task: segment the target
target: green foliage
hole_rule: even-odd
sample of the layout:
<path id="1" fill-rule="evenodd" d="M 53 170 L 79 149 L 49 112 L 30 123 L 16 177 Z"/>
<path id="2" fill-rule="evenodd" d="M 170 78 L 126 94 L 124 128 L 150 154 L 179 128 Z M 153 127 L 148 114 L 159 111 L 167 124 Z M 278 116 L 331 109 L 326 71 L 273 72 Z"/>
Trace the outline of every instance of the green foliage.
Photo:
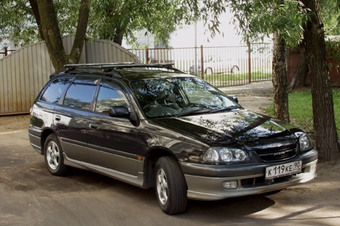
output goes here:
<path id="1" fill-rule="evenodd" d="M 339 12 L 340 5 L 340 1 L 338 0 L 320 0 L 322 7 L 322 18 L 324 25 L 325 35 L 339 35 L 340 33 L 340 10 Z"/>
<path id="2" fill-rule="evenodd" d="M 37 27 L 35 21 L 28 3 L 25 3 L 28 1 L 21 0 L 15 1 L 5 0 L 0 1 L 0 42 L 5 39 L 11 40 L 15 43 L 20 44 L 27 44 L 34 40 L 34 41 L 38 40 L 37 37 Z"/>
<path id="3" fill-rule="evenodd" d="M 11 40 L 18 45 L 25 45 L 33 43 L 42 39 L 39 35 L 38 27 L 30 5 L 27 0 L 19 0 L 15 1 L 7 0 L 3 0 L 0 4 L 0 42 L 5 39 Z M 61 35 L 74 34 L 76 30 L 78 12 L 79 10 L 80 1 L 74 0 L 64 1 L 66 0 L 54 0 L 54 6 L 58 16 L 58 19 Z"/>
<path id="4" fill-rule="evenodd" d="M 183 23 L 187 24 L 198 18 L 198 7 L 196 1 L 186 0 L 174 0 L 170 1 L 166 0 L 92 0 L 88 28 L 88 35 L 95 38 L 107 38 L 113 40 L 124 37 L 131 41 L 135 40 L 135 31 L 145 29 L 150 33 L 156 35 L 159 41 L 167 41 L 171 33 L 179 26 Z M 0 3 L 0 40 L 9 39 L 20 45 L 29 44 L 41 39 L 39 36 L 38 27 L 31 8 L 30 3 L 26 0 L 10 1 L 12 0 L 2 0 Z M 80 0 L 54 0 L 54 7 L 57 14 L 61 35 L 75 34 L 77 25 L 78 15 L 80 4 Z"/>
<path id="5" fill-rule="evenodd" d="M 212 38 L 218 33 L 220 33 L 219 27 L 221 23 L 220 24 L 219 16 L 224 13 L 227 12 L 227 5 L 226 1 L 222 0 L 206 0 L 201 2 L 201 8 L 196 8 L 197 12 L 196 16 L 203 20 L 208 29 L 210 33 Z M 186 0 L 189 1 L 191 0 Z M 197 0 L 196 3 L 197 5 Z"/>
<path id="6" fill-rule="evenodd" d="M 75 34 L 76 30 L 79 10 L 80 4 L 81 1 L 77 0 L 67 0 L 69 1 L 61 0 L 54 0 L 54 6 L 58 17 L 58 21 L 60 30 L 62 36 L 71 34 Z"/>
<path id="7" fill-rule="evenodd" d="M 125 37 L 131 42 L 135 41 L 136 31 L 146 29 L 147 33 L 155 34 L 159 41 L 168 41 L 170 33 L 182 25 L 189 24 L 198 19 L 202 19 L 208 28 L 212 38 L 220 31 L 220 15 L 230 10 L 234 17 L 232 22 L 239 33 L 243 36 L 245 41 L 254 42 L 262 39 L 277 31 L 284 37 L 288 46 L 296 46 L 302 37 L 302 25 L 306 20 L 308 10 L 301 5 L 300 1 L 294 0 L 208 0 L 201 1 L 195 0 L 115 0 L 92 0 L 88 31 L 88 35 L 95 38 L 108 38 L 114 40 L 115 37 Z M 12 1 L 8 0 L 1 0 L 0 5 L 0 41 L 4 39 L 10 39 L 18 44 L 28 44 L 40 40 L 37 26 L 29 2 L 25 0 Z M 76 30 L 80 0 L 55 0 L 54 5 L 58 18 L 61 35 L 74 34 Z M 338 0 L 321 0 L 326 34 L 340 34 Z"/>
<path id="8" fill-rule="evenodd" d="M 93 0 L 92 3 L 93 7 L 91 12 L 89 28 L 89 34 L 93 37 L 115 40 L 115 38 L 123 37 L 128 38 L 129 41 L 135 41 L 135 31 L 146 29 L 148 34 L 149 33 L 155 34 L 159 41 L 165 42 L 169 39 L 170 35 L 184 19 L 191 20 L 192 18 L 191 11 L 185 7 L 181 7 L 178 0 L 171 1 L 165 0 L 151 0 L 147 1 L 143 0 Z"/>
<path id="9" fill-rule="evenodd" d="M 255 0 L 251 1 L 247 0 L 232 0 L 229 4 L 232 10 L 234 17 L 233 23 L 240 34 L 242 34 L 246 42 L 256 41 L 265 37 L 269 36 L 275 32 L 279 32 L 286 42 L 287 46 L 296 46 L 301 39 L 303 30 L 301 26 L 307 19 L 306 14 L 307 10 L 302 7 L 299 1 L 293 0 Z"/>

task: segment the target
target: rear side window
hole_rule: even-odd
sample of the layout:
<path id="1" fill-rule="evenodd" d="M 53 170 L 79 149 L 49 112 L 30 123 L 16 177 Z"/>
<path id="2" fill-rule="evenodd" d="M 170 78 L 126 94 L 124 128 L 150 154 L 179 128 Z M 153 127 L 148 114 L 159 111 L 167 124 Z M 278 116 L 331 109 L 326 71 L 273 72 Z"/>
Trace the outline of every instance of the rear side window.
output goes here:
<path id="1" fill-rule="evenodd" d="M 63 105 L 75 108 L 87 110 L 91 110 L 91 104 L 93 100 L 95 93 L 97 89 L 98 79 L 92 78 L 94 79 L 88 78 L 77 78 L 72 84 L 68 90 L 67 91 L 65 96 Z"/>
<path id="2" fill-rule="evenodd" d="M 57 103 L 60 99 L 64 92 L 72 81 L 72 78 L 58 78 L 60 79 L 56 79 L 51 82 L 46 89 L 40 99 L 47 102 L 52 103 Z"/>

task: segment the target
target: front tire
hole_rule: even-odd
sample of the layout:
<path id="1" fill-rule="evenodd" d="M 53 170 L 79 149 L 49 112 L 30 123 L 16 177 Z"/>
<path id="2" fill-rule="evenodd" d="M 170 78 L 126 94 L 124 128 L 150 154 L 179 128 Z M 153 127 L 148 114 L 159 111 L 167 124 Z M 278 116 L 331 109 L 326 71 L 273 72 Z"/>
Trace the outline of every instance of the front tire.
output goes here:
<path id="1" fill-rule="evenodd" d="M 54 134 L 50 134 L 47 138 L 45 142 L 44 150 L 45 150 L 44 156 L 46 165 L 49 171 L 52 175 L 60 176 L 64 175 L 69 171 L 69 167 L 64 165 L 64 161 L 63 152 L 62 148 L 57 138 Z"/>
<path id="2" fill-rule="evenodd" d="M 186 210 L 187 202 L 187 189 L 185 181 L 184 176 L 177 162 L 172 157 L 166 156 L 159 159 L 156 164 L 156 194 L 159 205 L 163 212 L 170 215 L 182 213 Z"/>

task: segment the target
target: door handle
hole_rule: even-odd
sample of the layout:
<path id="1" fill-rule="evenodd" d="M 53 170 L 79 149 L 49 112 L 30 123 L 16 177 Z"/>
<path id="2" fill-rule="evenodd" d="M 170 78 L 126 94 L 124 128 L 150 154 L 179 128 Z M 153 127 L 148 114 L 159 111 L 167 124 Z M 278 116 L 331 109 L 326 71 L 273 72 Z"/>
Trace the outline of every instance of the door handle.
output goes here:
<path id="1" fill-rule="evenodd" d="M 98 127 L 98 124 L 94 123 L 89 123 L 89 127 L 95 129 L 99 128 Z"/>
<path id="2" fill-rule="evenodd" d="M 55 119 L 56 121 L 60 121 L 61 120 L 61 116 L 57 115 L 56 114 Z"/>

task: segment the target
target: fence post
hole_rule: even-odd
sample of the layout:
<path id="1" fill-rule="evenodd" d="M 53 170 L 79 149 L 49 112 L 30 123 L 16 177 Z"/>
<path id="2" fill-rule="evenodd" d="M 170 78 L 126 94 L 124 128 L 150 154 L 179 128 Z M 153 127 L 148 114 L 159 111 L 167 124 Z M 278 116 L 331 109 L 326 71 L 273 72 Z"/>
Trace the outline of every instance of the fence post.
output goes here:
<path id="1" fill-rule="evenodd" d="M 144 63 L 148 64 L 149 62 L 149 53 L 148 46 L 145 50 L 145 51 L 146 62 Z"/>
<path id="2" fill-rule="evenodd" d="M 204 81 L 204 56 L 203 49 L 203 45 L 199 46 L 201 47 L 201 51 L 199 52 L 201 52 L 200 56 L 201 64 L 201 77 Z"/>
<path id="3" fill-rule="evenodd" d="M 251 46 L 250 42 L 247 42 L 248 50 L 248 82 L 250 85 L 251 81 Z"/>

